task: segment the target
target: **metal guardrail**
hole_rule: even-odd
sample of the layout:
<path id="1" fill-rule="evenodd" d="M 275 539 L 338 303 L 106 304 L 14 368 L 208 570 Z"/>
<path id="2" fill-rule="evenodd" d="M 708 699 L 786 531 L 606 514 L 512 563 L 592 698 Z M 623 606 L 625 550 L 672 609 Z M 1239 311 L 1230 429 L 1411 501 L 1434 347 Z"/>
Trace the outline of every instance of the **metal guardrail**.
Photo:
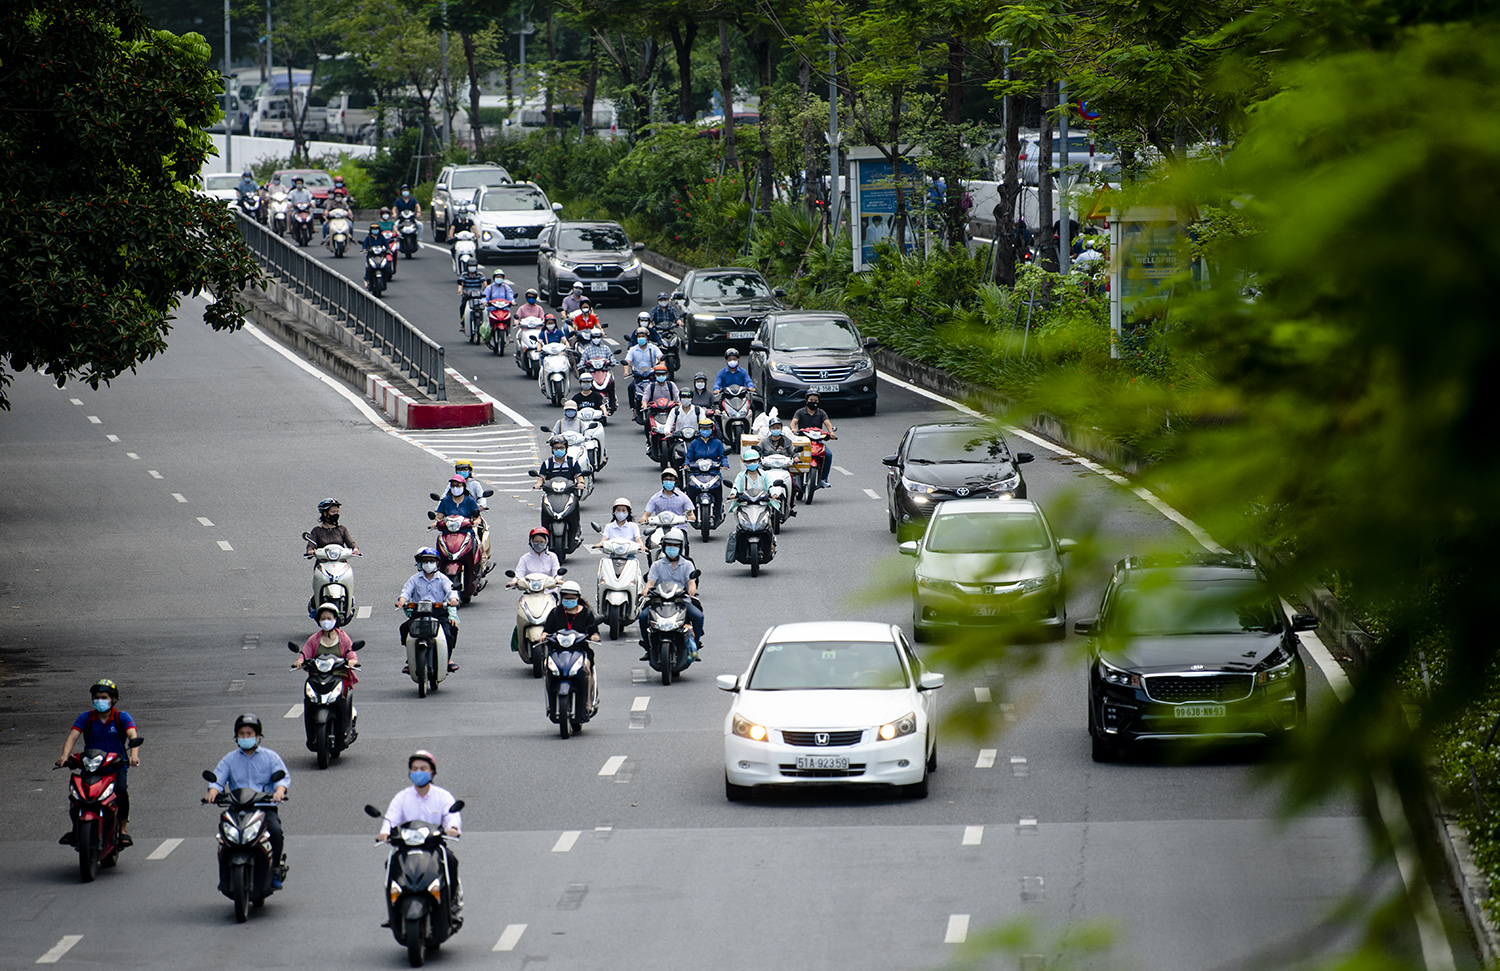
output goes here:
<path id="1" fill-rule="evenodd" d="M 444 348 L 419 331 L 401 316 L 366 290 L 362 283 L 349 279 L 255 221 L 239 214 L 238 220 L 245 243 L 265 269 L 281 282 L 349 328 L 362 340 L 387 356 L 420 387 L 439 401 L 447 401 Z"/>

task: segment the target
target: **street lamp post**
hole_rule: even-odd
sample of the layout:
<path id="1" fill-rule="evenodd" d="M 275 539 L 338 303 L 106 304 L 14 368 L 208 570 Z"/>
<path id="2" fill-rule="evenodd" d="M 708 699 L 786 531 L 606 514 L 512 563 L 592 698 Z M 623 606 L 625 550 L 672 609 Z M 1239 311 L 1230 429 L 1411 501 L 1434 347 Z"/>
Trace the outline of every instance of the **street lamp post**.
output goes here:
<path id="1" fill-rule="evenodd" d="M 1061 139 L 1059 160 L 1058 201 L 1060 239 L 1058 246 L 1058 265 L 1059 273 L 1065 275 L 1070 272 L 1070 221 L 1068 191 L 1069 137 L 1069 109 L 1067 100 L 1065 83 L 1059 82 L 1060 133 Z"/>
<path id="2" fill-rule="evenodd" d="M 224 103 L 225 153 L 225 173 L 233 172 L 232 149 L 232 135 L 233 121 L 230 114 L 232 98 L 233 79 L 231 73 L 231 33 L 230 0 L 224 0 Z"/>
<path id="3" fill-rule="evenodd" d="M 830 27 L 828 35 L 829 79 L 829 129 L 827 137 L 829 148 L 829 181 L 828 198 L 831 242 L 837 237 L 841 212 L 839 184 L 839 144 L 840 140 L 838 108 L 837 65 L 837 52 L 834 34 Z"/>

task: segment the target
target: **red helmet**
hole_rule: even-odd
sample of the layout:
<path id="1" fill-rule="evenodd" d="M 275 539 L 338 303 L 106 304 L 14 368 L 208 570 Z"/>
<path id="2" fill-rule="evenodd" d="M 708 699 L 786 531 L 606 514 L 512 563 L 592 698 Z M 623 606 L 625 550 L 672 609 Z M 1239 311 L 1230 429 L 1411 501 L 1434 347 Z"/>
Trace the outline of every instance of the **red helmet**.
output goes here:
<path id="1" fill-rule="evenodd" d="M 528 542 L 533 539 L 540 536 L 544 539 L 550 540 L 550 533 L 546 528 L 538 526 L 531 529 L 528 535 Z"/>
<path id="2" fill-rule="evenodd" d="M 448 480 L 450 485 L 454 485 L 454 484 L 466 486 L 468 481 L 463 476 L 455 474 Z"/>

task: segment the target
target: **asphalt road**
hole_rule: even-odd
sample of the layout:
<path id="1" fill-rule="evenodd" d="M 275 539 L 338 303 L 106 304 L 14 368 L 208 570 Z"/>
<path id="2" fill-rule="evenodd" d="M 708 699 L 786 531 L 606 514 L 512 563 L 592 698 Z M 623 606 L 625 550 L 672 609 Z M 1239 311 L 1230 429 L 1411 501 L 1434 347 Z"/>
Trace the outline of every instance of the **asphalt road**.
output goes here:
<path id="1" fill-rule="evenodd" d="M 1054 955 L 1049 936 L 1074 920 L 1111 920 L 1118 929 L 1104 967 L 1192 971 L 1227 966 L 1302 936 L 1337 951 L 1345 936 L 1316 926 L 1343 894 L 1388 891 L 1401 877 L 1388 857 L 1370 857 L 1352 806 L 1334 803 L 1286 825 L 1278 821 L 1275 791 L 1258 785 L 1254 753 L 1183 766 L 1154 758 L 1100 766 L 1089 761 L 1078 639 L 1031 650 L 1039 663 L 1023 676 L 996 661 L 951 676 L 940 697 L 946 711 L 988 707 L 996 727 L 980 736 L 947 733 L 928 800 L 825 789 L 730 805 L 722 795 L 722 722 L 727 703 L 711 676 L 742 671 L 762 631 L 776 621 L 845 617 L 910 624 L 909 598 L 871 592 L 906 570 L 885 527 L 882 457 L 908 424 L 953 414 L 939 403 L 882 381 L 878 416 L 841 419 L 833 487 L 791 522 L 761 578 L 723 562 L 719 542 L 697 556 L 709 628 L 704 660 L 668 689 L 651 683 L 632 640 L 601 646 L 601 713 L 581 737 L 562 742 L 545 716 L 542 688 L 508 649 L 515 598 L 495 584 L 464 610 L 458 672 L 424 701 L 403 675 L 393 601 L 426 534 L 425 510 L 458 456 L 526 464 L 516 424 L 483 437 L 409 436 L 376 427 L 348 401 L 250 333 L 216 336 L 189 318 L 174 331 L 169 352 L 98 392 L 19 374 L 1 428 L 0 763 L 10 784 L 0 804 L 0 968 L 51 958 L 75 967 L 400 967 L 405 959 L 383 929 L 382 853 L 360 808 L 405 786 L 404 755 L 421 746 L 438 754 L 438 782 L 464 798 L 466 925 L 432 966 L 595 968 L 932 968 L 959 957 L 963 940 L 1006 920 L 1033 919 L 1043 942 L 1021 950 Z M 333 495 L 366 556 L 355 563 L 355 592 L 374 612 L 350 627 L 364 649 L 358 743 L 330 770 L 318 772 L 290 710 L 302 697 L 284 642 L 307 636 L 308 573 L 300 540 L 322 496 Z M 215 889 L 213 811 L 199 805 L 200 775 L 228 750 L 235 715 L 256 710 L 294 775 L 284 817 L 292 870 L 286 888 L 241 927 Z M 131 778 L 137 846 L 93 885 L 78 884 L 74 854 L 54 841 L 67 826 L 63 777 L 47 770 L 95 678 L 115 678 L 148 743 Z M 1155 543 L 1192 549 L 1192 539 L 1131 493 L 1040 447 L 1025 470 L 1032 494 L 1067 524 L 1096 523 L 1105 559 Z M 533 424 L 557 416 L 509 359 L 456 340 L 456 297 L 445 257 L 428 250 L 399 270 L 389 302 L 448 348 L 448 361 Z M 658 482 L 633 424 L 609 427 L 610 462 L 584 512 L 598 519 L 618 493 L 642 504 Z M 503 570 L 518 556 L 538 510 L 528 488 L 507 488 L 492 500 L 494 547 Z M 1091 616 L 1102 588 L 1096 575 L 1072 577 L 1069 614 Z M 1416 927 L 1406 920 L 1389 937 L 1393 954 L 1418 955 Z M 593 559 L 573 556 L 569 572 L 592 590 Z M 1314 706 L 1333 703 L 1326 682 L 1310 667 Z M 612 308 L 602 315 L 618 335 L 636 311 Z M 507 267 L 524 290 L 532 270 Z"/>

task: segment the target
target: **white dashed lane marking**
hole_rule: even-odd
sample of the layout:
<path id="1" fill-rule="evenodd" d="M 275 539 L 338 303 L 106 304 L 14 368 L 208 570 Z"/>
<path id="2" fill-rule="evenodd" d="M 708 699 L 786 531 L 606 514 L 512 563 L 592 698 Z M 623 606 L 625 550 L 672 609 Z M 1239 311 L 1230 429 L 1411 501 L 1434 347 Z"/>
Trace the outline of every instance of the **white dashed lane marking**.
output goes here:
<path id="1" fill-rule="evenodd" d="M 854 474 L 841 466 L 835 465 L 831 467 L 836 471 L 846 476 L 851 476 Z"/>
<path id="2" fill-rule="evenodd" d="M 975 767 L 978 768 L 989 768 L 993 767 L 997 756 L 997 749 L 981 749 L 978 756 Z"/>
<path id="3" fill-rule="evenodd" d="M 957 944 L 965 942 L 967 936 L 970 914 L 954 914 L 949 916 L 944 943 L 949 944 Z"/>
<path id="4" fill-rule="evenodd" d="M 293 705 L 283 717 L 286 719 L 293 719 L 301 716 L 303 712 L 303 706 L 302 702 L 297 704 Z"/>
<path id="5" fill-rule="evenodd" d="M 36 960 L 35 964 L 55 964 L 73 947 L 82 939 L 82 935 L 65 935 L 57 944 Z"/>
<path id="6" fill-rule="evenodd" d="M 139 461 L 140 457 L 137 453 L 131 452 L 126 453 L 128 459 Z"/>
<path id="7" fill-rule="evenodd" d="M 871 489 L 866 488 L 862 490 L 867 496 L 873 499 L 880 499 L 881 497 L 878 493 Z"/>
<path id="8" fill-rule="evenodd" d="M 973 689 L 976 703 L 988 703 L 992 701 L 991 690 L 988 686 L 980 686 Z"/>
<path id="9" fill-rule="evenodd" d="M 169 855 L 184 841 L 181 838 L 165 839 L 161 844 L 145 858 L 149 861 L 153 861 L 165 859 Z"/>
<path id="10" fill-rule="evenodd" d="M 552 852 L 557 853 L 566 853 L 571 850 L 581 835 L 581 831 L 565 831 L 560 836 L 552 848 Z"/>
<path id="11" fill-rule="evenodd" d="M 89 422 L 95 424 L 102 424 L 102 420 L 98 416 L 91 415 L 87 416 Z"/>
<path id="12" fill-rule="evenodd" d="M 158 471 L 154 470 L 148 470 L 148 474 L 155 479 L 162 479 L 163 477 Z"/>
<path id="13" fill-rule="evenodd" d="M 179 503 L 187 503 L 188 501 L 182 494 L 178 493 L 172 493 L 171 495 L 174 500 Z"/>
<path id="14" fill-rule="evenodd" d="M 984 826 L 966 826 L 964 830 L 961 846 L 981 845 L 984 831 Z"/>
<path id="15" fill-rule="evenodd" d="M 515 948 L 528 925 L 524 924 L 511 924 L 506 926 L 502 934 L 491 951 L 497 952 L 509 952 Z"/>
<path id="16" fill-rule="evenodd" d="M 212 521 L 205 517 L 196 517 L 197 521 L 202 525 L 206 527 L 211 527 L 214 525 Z"/>
<path id="17" fill-rule="evenodd" d="M 615 776 L 627 759 L 627 756 L 617 755 L 609 758 L 599 772 L 598 776 Z"/>
<path id="18" fill-rule="evenodd" d="M 216 543 L 222 551 L 233 551 L 233 548 L 229 542 L 221 540 Z"/>
<path id="19" fill-rule="evenodd" d="M 73 398 L 69 398 L 71 403 L 76 406 L 81 406 L 85 403 L 81 399 Z"/>
<path id="20" fill-rule="evenodd" d="M 650 700 L 649 696 L 638 696 L 634 698 L 630 711 L 635 712 L 641 712 L 646 711 Z"/>
<path id="21" fill-rule="evenodd" d="M 356 617 L 360 619 L 367 619 L 371 616 L 372 608 L 368 605 L 357 607 Z"/>
<path id="22" fill-rule="evenodd" d="M 107 441 L 114 443 L 119 443 L 120 439 L 117 435 L 110 434 L 106 436 Z"/>

